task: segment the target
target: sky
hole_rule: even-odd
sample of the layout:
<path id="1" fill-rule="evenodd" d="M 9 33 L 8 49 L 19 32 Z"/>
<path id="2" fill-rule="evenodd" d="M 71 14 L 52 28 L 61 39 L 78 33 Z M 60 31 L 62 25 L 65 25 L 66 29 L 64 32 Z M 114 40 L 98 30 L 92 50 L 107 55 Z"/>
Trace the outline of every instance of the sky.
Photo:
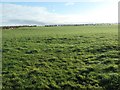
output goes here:
<path id="1" fill-rule="evenodd" d="M 3 9 L 0 9 L 0 20 L 2 21 L 0 24 L 1 25 L 5 26 L 8 25 L 37 25 L 54 24 L 72 24 L 89 23 L 117 23 L 118 21 L 118 1 L 113 0 L 107 1 L 104 0 L 104 1 L 84 2 L 4 2 L 0 3 L 0 7 Z"/>

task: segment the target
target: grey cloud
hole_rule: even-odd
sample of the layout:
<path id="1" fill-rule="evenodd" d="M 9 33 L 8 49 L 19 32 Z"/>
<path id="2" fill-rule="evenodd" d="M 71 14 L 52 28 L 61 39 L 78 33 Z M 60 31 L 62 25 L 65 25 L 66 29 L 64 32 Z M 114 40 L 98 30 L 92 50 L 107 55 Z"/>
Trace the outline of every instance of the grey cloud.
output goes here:
<path id="1" fill-rule="evenodd" d="M 21 20 L 17 19 L 14 19 L 7 21 L 12 24 L 32 24 L 41 25 L 45 25 L 46 23 L 38 21 L 32 20 Z"/>

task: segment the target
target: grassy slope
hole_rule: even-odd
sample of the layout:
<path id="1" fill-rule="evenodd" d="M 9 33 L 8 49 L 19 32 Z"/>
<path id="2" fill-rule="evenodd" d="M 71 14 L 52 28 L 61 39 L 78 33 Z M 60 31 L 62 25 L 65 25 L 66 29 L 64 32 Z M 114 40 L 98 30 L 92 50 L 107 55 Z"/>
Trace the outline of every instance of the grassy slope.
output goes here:
<path id="1" fill-rule="evenodd" d="M 118 46 L 118 37 L 117 26 L 113 25 L 114 26 L 109 26 L 104 25 L 100 26 L 78 26 L 74 27 L 72 26 L 66 27 L 68 26 L 62 27 L 37 27 L 23 28 L 19 28 L 15 30 L 3 30 L 3 88 L 37 88 L 58 89 L 56 88 L 62 89 L 82 89 L 89 88 L 87 89 L 99 88 L 109 90 L 111 89 L 114 90 L 120 89 L 119 84 L 120 77 L 119 73 Z"/>

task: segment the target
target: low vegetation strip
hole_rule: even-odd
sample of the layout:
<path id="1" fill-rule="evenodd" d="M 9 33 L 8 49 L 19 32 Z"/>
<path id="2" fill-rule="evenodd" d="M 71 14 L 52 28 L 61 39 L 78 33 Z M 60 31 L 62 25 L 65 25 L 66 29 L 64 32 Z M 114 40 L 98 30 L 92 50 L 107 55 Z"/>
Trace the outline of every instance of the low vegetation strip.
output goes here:
<path id="1" fill-rule="evenodd" d="M 13 89 L 15 90 L 20 89 L 24 90 L 28 89 L 41 90 L 97 90 L 120 90 L 120 69 L 119 64 L 120 64 L 118 52 L 120 48 L 118 45 L 118 36 L 117 25 L 103 25 L 99 26 L 77 26 L 49 27 L 22 27 L 11 30 L 3 30 L 2 34 L 3 34 L 3 61 L 2 75 L 3 81 L 3 89 Z"/>

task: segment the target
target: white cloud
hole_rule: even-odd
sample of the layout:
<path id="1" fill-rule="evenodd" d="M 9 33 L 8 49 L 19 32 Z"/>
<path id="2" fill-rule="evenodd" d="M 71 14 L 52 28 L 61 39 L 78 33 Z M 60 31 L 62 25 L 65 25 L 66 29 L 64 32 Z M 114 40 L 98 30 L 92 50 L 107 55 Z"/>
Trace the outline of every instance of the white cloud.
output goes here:
<path id="1" fill-rule="evenodd" d="M 107 23 L 112 22 L 117 22 L 118 20 L 118 3 L 116 2 L 109 2 L 111 3 L 107 2 L 105 5 L 105 6 L 98 8 L 95 9 L 88 12 L 89 16 L 86 16 L 90 18 L 88 19 L 92 21 L 93 20 L 95 22 L 103 22 Z"/>
<path id="2" fill-rule="evenodd" d="M 58 14 L 54 12 L 50 12 L 46 9 L 48 8 L 42 7 L 38 7 L 26 6 L 11 4 L 3 4 L 3 11 L 2 15 L 4 16 L 2 16 L 3 20 L 2 18 L 3 25 L 15 25 L 20 24 L 18 25 L 23 24 L 42 24 L 40 25 L 47 24 L 61 24 L 65 23 L 63 24 L 72 23 L 113 23 L 118 21 L 118 9 L 117 9 L 118 7 L 116 1 L 115 3 L 111 3 L 105 4 L 107 5 L 100 8 L 96 8 L 92 10 L 88 11 L 85 13 L 73 14 L 72 13 L 67 15 L 68 14 Z"/>
<path id="3" fill-rule="evenodd" d="M 32 22 L 33 21 L 42 22 L 46 23 L 50 21 L 51 21 L 51 17 L 53 14 L 48 12 L 46 8 L 44 7 L 36 7 L 26 6 L 11 4 L 3 4 L 3 24 L 9 23 L 13 23 L 13 24 L 15 23 L 10 21 L 16 21 L 17 24 L 17 20 L 19 21 L 22 20 L 20 21 L 24 20 L 22 21 L 28 21 L 28 20 Z"/>
<path id="4" fill-rule="evenodd" d="M 72 6 L 76 3 L 70 2 L 68 2 L 64 5 L 68 6 Z"/>

